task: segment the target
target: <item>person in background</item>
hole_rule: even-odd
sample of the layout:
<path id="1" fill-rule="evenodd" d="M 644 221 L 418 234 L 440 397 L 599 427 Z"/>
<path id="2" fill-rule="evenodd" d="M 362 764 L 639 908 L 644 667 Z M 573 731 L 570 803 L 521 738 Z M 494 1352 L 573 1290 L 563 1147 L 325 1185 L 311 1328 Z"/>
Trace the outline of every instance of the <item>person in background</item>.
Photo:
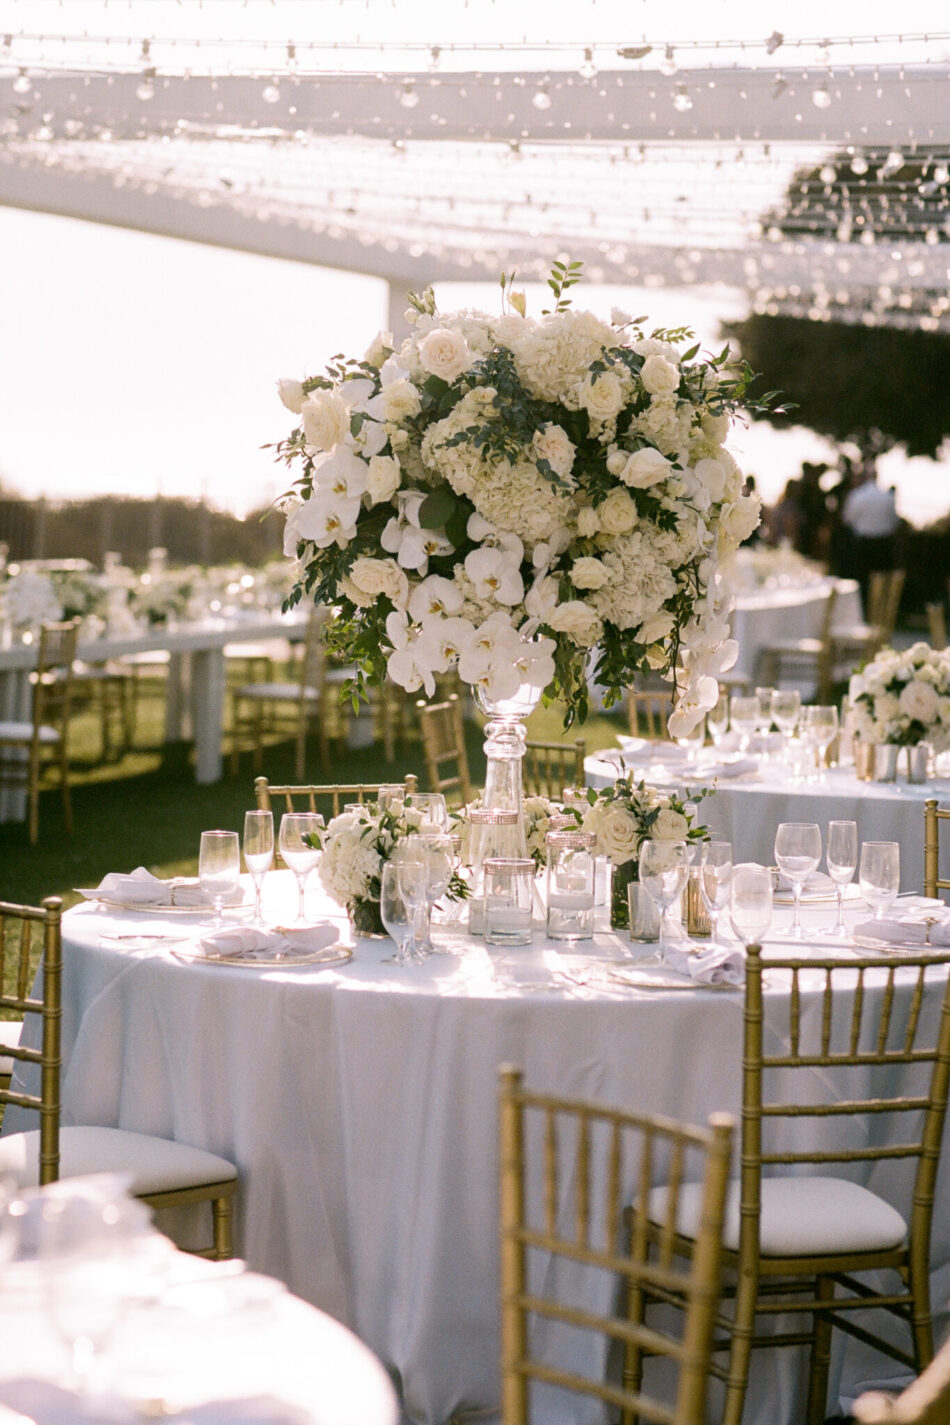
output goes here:
<path id="1" fill-rule="evenodd" d="M 830 536 L 830 524 L 826 493 L 821 481 L 829 467 L 823 463 L 803 462 L 799 484 L 799 496 L 801 515 L 797 546 L 799 552 L 810 560 L 827 561 Z"/>
<path id="2" fill-rule="evenodd" d="M 878 483 L 874 466 L 865 467 L 862 481 L 846 495 L 841 510 L 841 520 L 851 537 L 853 555 L 854 575 L 860 580 L 862 595 L 866 600 L 868 579 L 873 571 L 894 568 L 897 555 L 897 539 L 900 523 L 896 508 L 896 492 L 893 487 L 884 490 Z"/>
<path id="3" fill-rule="evenodd" d="M 792 479 L 786 483 L 782 496 L 769 513 L 769 538 L 772 545 L 783 545 L 797 548 L 802 519 L 802 509 L 800 497 L 800 481 Z"/>

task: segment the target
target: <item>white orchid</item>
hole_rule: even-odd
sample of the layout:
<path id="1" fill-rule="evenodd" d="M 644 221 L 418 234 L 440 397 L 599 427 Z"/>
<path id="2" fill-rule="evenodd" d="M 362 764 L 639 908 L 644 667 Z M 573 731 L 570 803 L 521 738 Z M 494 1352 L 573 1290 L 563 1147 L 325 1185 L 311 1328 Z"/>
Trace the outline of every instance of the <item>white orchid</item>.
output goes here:
<path id="1" fill-rule="evenodd" d="M 425 498 L 425 493 L 418 491 L 398 491 L 396 495 L 398 514 L 391 518 L 382 532 L 380 542 L 386 551 L 396 555 L 398 562 L 403 568 L 417 571 L 424 576 L 427 572 L 429 558 L 438 555 L 451 553 L 454 547 L 441 530 L 423 529 L 419 521 L 419 510 Z"/>
<path id="2" fill-rule="evenodd" d="M 465 573 L 473 583 L 478 598 L 510 606 L 520 603 L 524 597 L 524 585 L 520 572 L 520 561 L 502 549 L 484 546 L 471 552 L 464 561 Z"/>
<path id="3" fill-rule="evenodd" d="M 413 589 L 409 599 L 408 608 L 411 619 L 420 623 L 428 616 L 448 616 L 456 613 L 461 608 L 463 600 L 462 593 L 454 582 L 441 576 L 431 575 L 424 579 Z"/>

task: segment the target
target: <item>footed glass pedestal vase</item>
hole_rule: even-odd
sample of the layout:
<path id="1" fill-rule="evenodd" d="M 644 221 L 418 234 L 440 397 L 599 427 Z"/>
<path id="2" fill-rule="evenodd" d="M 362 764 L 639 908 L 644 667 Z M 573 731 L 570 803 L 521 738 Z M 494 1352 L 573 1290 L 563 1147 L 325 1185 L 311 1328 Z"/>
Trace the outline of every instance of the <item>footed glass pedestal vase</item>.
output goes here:
<path id="1" fill-rule="evenodd" d="M 479 688 L 475 690 L 476 703 L 490 719 L 484 728 L 485 742 L 484 747 L 487 765 L 485 786 L 482 802 L 487 810 L 516 811 L 519 816 L 511 854 L 524 859 L 528 854 L 523 815 L 522 761 L 525 753 L 526 731 L 523 722 L 539 704 L 542 688 L 524 683 L 511 698 L 496 700 L 487 699 Z"/>

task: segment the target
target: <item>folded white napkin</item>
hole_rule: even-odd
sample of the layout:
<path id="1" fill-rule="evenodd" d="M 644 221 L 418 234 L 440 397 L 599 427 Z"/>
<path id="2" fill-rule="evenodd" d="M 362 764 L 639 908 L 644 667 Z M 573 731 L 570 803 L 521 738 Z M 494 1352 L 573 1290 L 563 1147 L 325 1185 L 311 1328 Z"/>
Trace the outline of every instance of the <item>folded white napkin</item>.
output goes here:
<path id="1" fill-rule="evenodd" d="M 737 778 L 758 771 L 759 761 L 757 757 L 735 757 L 727 760 L 705 763 L 701 761 L 697 764 L 696 771 L 697 776 L 708 778 L 725 779 Z"/>
<path id="2" fill-rule="evenodd" d="M 292 960 L 296 957 L 307 958 L 337 942 L 339 938 L 339 927 L 327 924 L 291 928 L 279 927 L 269 930 L 243 926 L 227 927 L 209 932 L 195 941 L 196 951 L 208 958 L 236 958 L 250 960 Z"/>
<path id="3" fill-rule="evenodd" d="M 852 933 L 855 938 L 872 938 L 886 943 L 925 948 L 929 945 L 944 948 L 950 945 L 950 921 L 933 921 L 888 919 L 869 919 L 855 926 Z"/>
<path id="4" fill-rule="evenodd" d="M 194 907 L 211 906 L 211 899 L 201 888 L 196 878 L 175 878 L 166 881 L 156 877 L 144 867 L 138 867 L 131 873 L 108 873 L 95 889 L 79 889 L 79 893 L 88 900 L 105 900 L 133 907 L 189 906 Z M 223 902 L 227 905 L 242 904 L 244 892 L 237 887 Z"/>
<path id="5" fill-rule="evenodd" d="M 688 976 L 698 983 L 743 985 L 745 980 L 745 953 L 742 948 L 716 945 L 700 948 L 692 944 L 681 947 L 675 944 L 667 944 L 664 951 L 665 962 L 677 972 Z"/>

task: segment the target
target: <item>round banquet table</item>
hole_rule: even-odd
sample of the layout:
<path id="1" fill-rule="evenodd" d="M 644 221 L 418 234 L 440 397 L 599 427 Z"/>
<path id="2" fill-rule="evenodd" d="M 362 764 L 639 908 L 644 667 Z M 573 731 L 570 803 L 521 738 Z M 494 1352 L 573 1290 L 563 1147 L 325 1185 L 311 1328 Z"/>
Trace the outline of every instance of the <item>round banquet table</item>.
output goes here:
<path id="1" fill-rule="evenodd" d="M 289 1294 L 277 1280 L 240 1270 L 241 1263 L 212 1264 L 174 1250 L 168 1241 L 156 1234 L 130 1238 L 124 1254 L 131 1290 L 89 1383 L 102 1397 L 98 1418 L 69 1387 L 69 1356 L 64 1340 L 50 1325 L 48 1269 L 35 1260 L 14 1261 L 0 1277 L 0 1420 L 23 1421 L 24 1416 L 40 1425 L 82 1425 L 83 1419 L 108 1418 L 121 1425 L 149 1418 L 200 1425 L 394 1425 L 400 1412 L 387 1374 L 366 1346 L 339 1322 Z"/>
<path id="2" fill-rule="evenodd" d="M 827 602 L 833 588 L 838 591 L 833 619 L 833 629 L 842 630 L 860 625 L 862 620 L 860 589 L 856 580 L 824 578 L 805 584 L 791 584 L 737 595 L 730 619 L 732 637 L 738 641 L 740 651 L 733 673 L 754 680 L 759 651 L 779 641 L 819 636 Z"/>
<path id="3" fill-rule="evenodd" d="M 900 844 L 902 887 L 922 893 L 924 877 L 924 800 L 935 797 L 942 806 L 950 805 L 950 778 L 934 780 L 925 785 L 908 784 L 904 778 L 893 784 L 859 782 L 851 765 L 828 768 L 822 780 L 793 780 L 786 765 L 778 761 L 760 761 L 758 771 L 732 780 L 725 777 L 703 777 L 702 760 L 685 783 L 682 775 L 669 768 L 669 785 L 653 775 L 649 767 L 637 768 L 635 773 L 657 787 L 714 786 L 714 796 L 700 804 L 700 819 L 732 843 L 736 860 L 771 861 L 776 827 L 781 822 L 817 822 L 824 828 L 831 819 L 856 821 L 860 840 L 894 840 Z M 618 776 L 617 766 L 594 755 L 584 760 L 587 785 L 599 789 L 612 784 Z M 942 876 L 950 876 L 950 836 L 941 842 L 940 868 Z"/>
<path id="4" fill-rule="evenodd" d="M 380 1357 L 400 1383 L 406 1419 L 440 1425 L 452 1416 L 498 1409 L 498 1336 L 496 1090 L 498 1064 L 518 1063 L 531 1087 L 701 1122 L 714 1110 L 737 1110 L 740 1099 L 741 993 L 680 985 L 677 990 L 580 985 L 558 972 L 579 962 L 628 958 L 632 947 L 608 929 L 598 930 L 584 957 L 536 936 L 533 947 L 492 961 L 483 943 L 458 930 L 439 928 L 441 942 L 464 952 L 405 967 L 384 965 L 391 941 L 359 939 L 348 964 L 245 967 L 179 959 L 182 943 L 106 939 L 143 930 L 168 937 L 194 933 L 193 919 L 111 910 L 86 903 L 64 916 L 63 1098 L 66 1121 L 119 1126 L 173 1137 L 227 1156 L 238 1165 L 237 1249 L 253 1268 L 280 1278 L 297 1294 L 343 1321 Z M 784 1351 L 756 1353 L 746 1425 L 791 1425 L 803 1411 L 800 1361 Z M 935 1218 L 936 1303 L 950 1297 L 950 1211 Z M 882 1370 L 849 1342 L 847 1357 L 835 1356 L 836 1384 L 862 1386 Z M 290 917 L 293 891 L 287 872 L 273 872 L 265 881 L 265 916 Z M 577 1397 L 559 1395 L 538 1414 L 550 1424 L 588 1419 Z M 337 916 L 344 938 L 350 927 L 315 883 L 308 892 L 309 918 Z M 887 1174 L 867 1181 L 885 1196 L 896 1192 Z M 808 912 L 819 924 L 831 918 L 826 907 Z"/>

